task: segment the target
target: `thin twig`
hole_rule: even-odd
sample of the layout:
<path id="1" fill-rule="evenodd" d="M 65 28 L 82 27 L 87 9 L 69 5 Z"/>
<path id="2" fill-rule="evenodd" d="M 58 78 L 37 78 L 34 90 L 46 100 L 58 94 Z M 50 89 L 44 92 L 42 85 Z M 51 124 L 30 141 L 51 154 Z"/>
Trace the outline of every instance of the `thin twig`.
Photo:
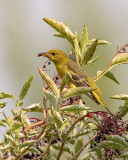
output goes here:
<path id="1" fill-rule="evenodd" d="M 83 119 L 89 115 L 87 114 L 77 119 L 74 123 L 70 128 L 65 136 L 62 140 L 62 142 L 59 154 L 58 155 L 57 160 L 59 160 L 61 156 L 65 142 L 68 136 L 76 124 Z"/>
<path id="2" fill-rule="evenodd" d="M 44 124 L 44 121 L 40 121 L 38 122 L 37 122 L 25 128 L 26 129 L 22 132 L 24 133 L 36 126 Z"/>
<path id="3" fill-rule="evenodd" d="M 80 148 L 80 150 L 69 160 L 75 160 L 77 157 L 78 159 L 78 157 L 81 153 L 88 145 L 89 143 L 90 145 L 90 142 L 98 135 L 94 135 L 84 146 Z"/>

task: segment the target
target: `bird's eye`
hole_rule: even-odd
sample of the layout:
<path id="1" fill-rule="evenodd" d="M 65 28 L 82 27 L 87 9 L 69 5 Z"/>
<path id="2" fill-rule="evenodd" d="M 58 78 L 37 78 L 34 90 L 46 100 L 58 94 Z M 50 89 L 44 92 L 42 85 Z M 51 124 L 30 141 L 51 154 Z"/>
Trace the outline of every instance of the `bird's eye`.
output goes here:
<path id="1" fill-rule="evenodd" d="M 53 57 L 55 54 L 56 53 L 52 53 Z"/>

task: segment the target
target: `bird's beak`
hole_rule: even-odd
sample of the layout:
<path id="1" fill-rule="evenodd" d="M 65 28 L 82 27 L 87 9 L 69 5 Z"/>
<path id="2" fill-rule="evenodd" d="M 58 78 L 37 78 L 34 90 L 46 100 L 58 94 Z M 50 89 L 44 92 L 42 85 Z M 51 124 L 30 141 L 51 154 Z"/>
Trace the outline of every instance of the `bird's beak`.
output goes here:
<path id="1" fill-rule="evenodd" d="M 41 53 L 40 53 L 36 56 L 38 57 L 42 56 L 47 57 L 48 55 L 48 53 L 47 52 L 43 52 Z"/>

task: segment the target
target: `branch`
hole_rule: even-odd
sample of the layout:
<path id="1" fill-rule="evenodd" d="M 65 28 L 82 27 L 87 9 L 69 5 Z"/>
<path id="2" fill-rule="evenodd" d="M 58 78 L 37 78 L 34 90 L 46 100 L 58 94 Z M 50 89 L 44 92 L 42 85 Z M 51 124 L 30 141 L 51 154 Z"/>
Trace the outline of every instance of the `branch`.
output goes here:
<path id="1" fill-rule="evenodd" d="M 76 158 L 77 157 L 78 157 L 81 153 L 88 145 L 97 135 L 94 135 L 82 148 L 69 160 L 75 160 Z"/>
<path id="2" fill-rule="evenodd" d="M 62 140 L 62 142 L 59 154 L 58 155 L 57 160 L 59 160 L 61 156 L 63 149 L 66 139 L 76 124 L 86 117 L 88 116 L 88 112 L 87 114 L 77 119 L 72 126 L 71 126 L 66 135 Z"/>

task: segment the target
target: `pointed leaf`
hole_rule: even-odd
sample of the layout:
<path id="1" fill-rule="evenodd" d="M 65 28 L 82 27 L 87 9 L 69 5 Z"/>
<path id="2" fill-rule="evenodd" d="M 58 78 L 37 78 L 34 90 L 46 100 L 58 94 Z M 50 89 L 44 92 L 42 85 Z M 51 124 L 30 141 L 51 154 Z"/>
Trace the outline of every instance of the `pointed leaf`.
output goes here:
<path id="1" fill-rule="evenodd" d="M 25 116 L 22 112 L 21 117 L 22 122 L 24 125 L 24 127 L 27 127 L 31 125 L 30 121 L 29 120 L 26 115 Z"/>
<path id="2" fill-rule="evenodd" d="M 66 121 L 63 121 L 63 123 L 60 129 L 60 131 L 62 131 L 66 129 L 66 127 L 70 126 L 70 122 L 68 120 L 64 120 Z"/>
<path id="3" fill-rule="evenodd" d="M 78 160 L 90 160 L 90 156 L 91 157 L 89 153 L 88 153 L 81 158 Z"/>
<path id="4" fill-rule="evenodd" d="M 14 123 L 14 121 L 11 117 L 10 115 L 7 119 L 7 122 L 10 128 L 11 130 Z"/>
<path id="5" fill-rule="evenodd" d="M 100 57 L 101 56 L 98 56 L 94 59 L 89 61 L 88 64 L 92 64 L 93 66 L 93 63 L 97 61 Z"/>
<path id="6" fill-rule="evenodd" d="M 97 147 L 97 149 L 101 149 L 109 147 L 112 148 L 122 148 L 122 145 L 114 142 L 108 141 L 104 141 L 100 142 L 100 143 Z"/>
<path id="7" fill-rule="evenodd" d="M 120 64 L 124 64 L 128 63 L 128 54 L 126 53 L 121 53 L 123 54 L 119 54 L 114 57 L 111 63 L 111 66 L 114 66 Z"/>
<path id="8" fill-rule="evenodd" d="M 83 146 L 83 138 L 79 138 L 81 139 L 77 139 L 75 143 L 75 155 Z"/>
<path id="9" fill-rule="evenodd" d="M 80 47 L 82 51 L 82 54 L 84 49 L 85 49 L 88 42 L 88 35 L 89 37 L 88 32 L 86 26 L 84 26 L 81 37 L 80 42 Z"/>
<path id="10" fill-rule="evenodd" d="M 112 80 L 118 84 L 119 84 L 119 83 L 112 72 L 109 71 L 104 74 L 104 75 Z"/>
<path id="11" fill-rule="evenodd" d="M 72 91 L 67 92 L 69 93 L 64 94 L 62 98 L 64 99 L 70 97 L 74 96 L 78 96 L 82 94 L 86 94 L 85 93 L 93 91 L 94 89 L 90 87 L 77 87 L 73 89 L 70 90 Z"/>
<path id="12" fill-rule="evenodd" d="M 119 115 L 118 113 L 117 117 L 121 118 L 125 116 L 128 112 L 128 101 L 125 101 L 125 103 L 123 107 L 122 105 L 119 109 Z"/>
<path id="13" fill-rule="evenodd" d="M 63 151 L 69 153 L 73 155 L 73 153 L 69 145 L 65 145 L 63 149 Z M 52 145 L 53 148 L 57 150 L 60 150 L 61 149 L 61 145 L 59 144 L 55 144 L 57 145 Z"/>
<path id="14" fill-rule="evenodd" d="M 17 145 L 17 144 L 16 140 L 12 138 L 12 136 L 5 134 L 4 135 L 8 141 L 10 141 L 12 145 Z"/>
<path id="15" fill-rule="evenodd" d="M 117 143 L 125 147 L 128 147 L 128 144 L 125 140 L 125 138 L 123 138 L 117 135 L 105 135 L 105 138 L 109 140 L 110 141 Z"/>
<path id="16" fill-rule="evenodd" d="M 2 121 L 0 118 L 0 126 L 6 127 L 6 126 Z"/>
<path id="17" fill-rule="evenodd" d="M 66 24 L 62 22 L 58 22 L 54 19 L 50 18 L 52 19 L 44 18 L 43 19 L 44 21 L 52 27 L 64 37 L 73 45 L 73 41 L 75 37 L 71 30 L 69 28 Z"/>
<path id="18" fill-rule="evenodd" d="M 98 43 L 98 39 L 94 39 L 96 40 L 92 42 L 83 52 L 83 59 L 82 57 L 83 64 L 87 64 L 90 59 L 91 61 L 91 59 L 93 56 L 96 49 L 97 43 Z"/>
<path id="19" fill-rule="evenodd" d="M 8 144 L 6 145 L 0 146 L 0 150 L 5 150 L 13 148 L 11 147 L 13 146 Z"/>
<path id="20" fill-rule="evenodd" d="M 123 153 L 117 158 L 121 158 L 126 159 L 128 158 L 128 152 L 124 153 Z"/>
<path id="21" fill-rule="evenodd" d="M 15 123 L 14 121 L 14 123 L 11 130 L 12 130 L 12 133 L 18 129 L 20 129 L 23 125 L 21 122 L 16 121 Z M 19 131 L 20 131 L 21 130 L 19 130 Z"/>
<path id="22" fill-rule="evenodd" d="M 22 110 L 26 112 L 24 113 L 29 112 L 43 112 L 43 110 L 41 106 L 40 107 L 40 103 L 35 103 L 29 106 Z"/>
<path id="23" fill-rule="evenodd" d="M 30 87 L 31 83 L 33 79 L 33 75 L 31 75 L 29 79 L 24 83 L 26 84 L 24 84 L 19 97 L 19 100 L 22 100 L 25 96 L 27 93 Z"/>
<path id="24" fill-rule="evenodd" d="M 82 57 L 80 56 L 81 54 L 80 52 L 79 39 L 76 31 L 75 33 L 74 46 L 75 53 L 77 62 L 79 64 L 80 61 L 82 60 L 80 58 Z"/>
<path id="25" fill-rule="evenodd" d="M 58 32 L 54 34 L 53 35 L 53 36 L 58 37 L 65 38 L 63 35 Z"/>
<path id="26" fill-rule="evenodd" d="M 60 111 L 63 111 L 75 113 L 87 110 L 88 109 L 84 106 L 80 106 L 76 104 L 77 105 L 72 105 L 66 106 L 61 108 Z"/>
<path id="27" fill-rule="evenodd" d="M 102 159 L 102 151 L 100 149 L 96 149 L 95 151 L 97 155 L 100 160 Z"/>
<path id="28" fill-rule="evenodd" d="M 118 94 L 120 95 L 111 96 L 110 98 L 114 99 L 123 100 L 128 100 L 128 94 Z"/>
<path id="29" fill-rule="evenodd" d="M 46 88 L 43 88 L 45 94 L 48 99 L 54 107 L 55 108 L 56 104 L 57 100 L 56 102 L 56 97 L 51 93 L 48 91 L 44 89 Z"/>
<path id="30" fill-rule="evenodd" d="M 0 92 L 0 99 L 9 98 L 15 99 L 14 96 L 8 93 L 2 92 Z"/>
<path id="31" fill-rule="evenodd" d="M 1 102 L 0 103 L 0 108 L 4 108 L 5 107 L 7 103 Z"/>
<path id="32" fill-rule="evenodd" d="M 37 149 L 33 147 L 31 147 L 28 151 L 32 153 L 33 152 L 40 155 L 40 151 Z"/>
<path id="33" fill-rule="evenodd" d="M 111 45 L 111 43 L 105 40 L 98 40 L 98 45 Z"/>
<path id="34" fill-rule="evenodd" d="M 21 148 L 34 144 L 35 141 L 36 143 L 36 140 L 28 140 L 30 141 L 26 141 L 19 145 L 19 148 L 23 149 Z"/>
<path id="35" fill-rule="evenodd" d="M 39 68 L 38 69 L 38 70 L 42 78 L 43 79 L 44 79 L 47 84 L 53 92 L 56 97 L 58 98 L 59 96 L 59 91 L 56 84 L 54 82 L 46 73 Z"/>
<path id="36" fill-rule="evenodd" d="M 70 82 L 71 78 L 72 78 L 70 73 L 68 72 L 67 71 L 64 77 L 61 82 L 60 91 L 61 93 L 64 88 L 65 86 L 66 85 Z"/>
<path id="37" fill-rule="evenodd" d="M 57 113 L 54 113 L 54 118 L 55 126 L 58 128 L 56 129 L 60 129 L 63 123 L 62 117 L 61 116 L 59 112 L 55 112 Z"/>

